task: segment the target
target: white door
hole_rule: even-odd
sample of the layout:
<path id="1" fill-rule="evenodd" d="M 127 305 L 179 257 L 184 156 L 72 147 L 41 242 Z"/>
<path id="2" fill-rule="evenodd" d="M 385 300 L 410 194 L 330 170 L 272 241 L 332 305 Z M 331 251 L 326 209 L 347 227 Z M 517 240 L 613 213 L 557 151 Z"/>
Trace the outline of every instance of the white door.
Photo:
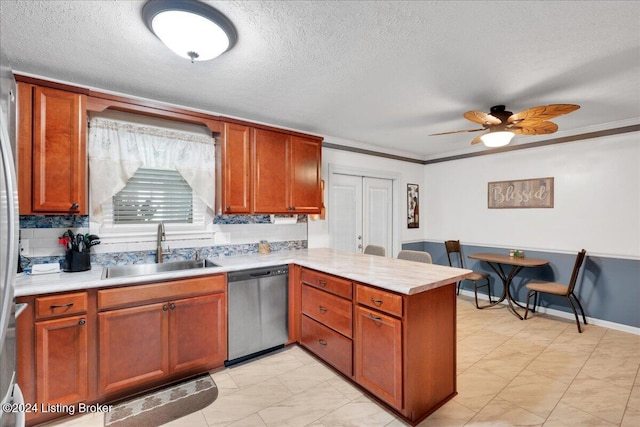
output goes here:
<path id="1" fill-rule="evenodd" d="M 351 252 L 362 252 L 362 226 L 363 222 L 362 207 L 362 196 L 363 192 L 362 177 L 349 175 L 335 174 L 331 176 L 329 213 L 330 221 L 330 231 L 333 249 L 340 250 L 345 250 Z"/>
<path id="2" fill-rule="evenodd" d="M 387 179 L 339 174 L 333 174 L 331 178 L 330 191 L 330 230 L 333 249 L 361 252 L 369 244 L 379 245 L 385 248 L 387 256 L 392 256 L 393 250 L 393 211 L 392 207 L 393 195 L 393 180 Z"/>

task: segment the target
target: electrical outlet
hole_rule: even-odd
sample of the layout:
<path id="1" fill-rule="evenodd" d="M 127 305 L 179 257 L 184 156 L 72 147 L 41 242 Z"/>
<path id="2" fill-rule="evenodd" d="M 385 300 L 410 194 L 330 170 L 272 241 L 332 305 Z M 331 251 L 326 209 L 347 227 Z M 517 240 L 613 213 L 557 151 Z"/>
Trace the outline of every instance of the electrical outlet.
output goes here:
<path id="1" fill-rule="evenodd" d="M 20 241 L 20 255 L 25 256 L 29 256 L 30 254 L 30 249 L 29 240 L 24 240 L 24 239 Z"/>

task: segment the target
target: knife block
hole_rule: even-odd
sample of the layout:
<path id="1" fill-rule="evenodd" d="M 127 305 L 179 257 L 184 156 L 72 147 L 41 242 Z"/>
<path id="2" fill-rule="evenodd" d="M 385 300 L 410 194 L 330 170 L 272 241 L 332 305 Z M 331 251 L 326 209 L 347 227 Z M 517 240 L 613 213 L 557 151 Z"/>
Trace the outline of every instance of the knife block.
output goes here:
<path id="1" fill-rule="evenodd" d="M 81 252 L 71 249 L 66 251 L 65 256 L 65 260 L 62 266 L 64 272 L 75 272 L 86 271 L 91 269 L 90 257 L 90 253 Z"/>

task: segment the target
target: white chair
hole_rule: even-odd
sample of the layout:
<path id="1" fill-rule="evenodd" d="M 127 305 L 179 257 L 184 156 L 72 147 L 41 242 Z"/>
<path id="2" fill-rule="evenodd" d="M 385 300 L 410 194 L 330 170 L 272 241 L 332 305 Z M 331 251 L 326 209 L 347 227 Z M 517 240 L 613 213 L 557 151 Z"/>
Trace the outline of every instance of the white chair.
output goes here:
<path id="1" fill-rule="evenodd" d="M 381 256 L 385 256 L 386 254 L 385 248 L 381 246 L 373 245 L 367 245 L 364 250 L 364 254 L 367 254 Z"/>
<path id="2" fill-rule="evenodd" d="M 397 258 L 412 261 L 427 263 L 432 264 L 432 259 L 431 255 L 427 252 L 423 251 L 407 250 L 401 250 L 398 254 Z"/>

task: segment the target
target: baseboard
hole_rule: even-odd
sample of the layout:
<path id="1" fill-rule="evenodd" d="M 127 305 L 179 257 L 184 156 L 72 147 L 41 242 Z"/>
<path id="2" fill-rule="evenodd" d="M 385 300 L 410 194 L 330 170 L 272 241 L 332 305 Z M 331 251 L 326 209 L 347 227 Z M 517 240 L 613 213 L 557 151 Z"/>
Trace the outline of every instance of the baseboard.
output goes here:
<path id="1" fill-rule="evenodd" d="M 628 325 L 607 321 L 586 316 L 588 324 L 604 327 L 611 329 L 633 334 L 640 335 L 640 328 L 632 327 Z M 573 313 L 544 307 L 537 306 L 536 313 L 540 313 L 556 317 L 575 321 Z M 474 291 L 461 289 L 459 294 L 474 298 Z M 478 299 L 488 301 L 488 295 L 480 293 L 478 295 Z M 504 301 L 500 304 L 507 305 L 507 301 Z"/>

